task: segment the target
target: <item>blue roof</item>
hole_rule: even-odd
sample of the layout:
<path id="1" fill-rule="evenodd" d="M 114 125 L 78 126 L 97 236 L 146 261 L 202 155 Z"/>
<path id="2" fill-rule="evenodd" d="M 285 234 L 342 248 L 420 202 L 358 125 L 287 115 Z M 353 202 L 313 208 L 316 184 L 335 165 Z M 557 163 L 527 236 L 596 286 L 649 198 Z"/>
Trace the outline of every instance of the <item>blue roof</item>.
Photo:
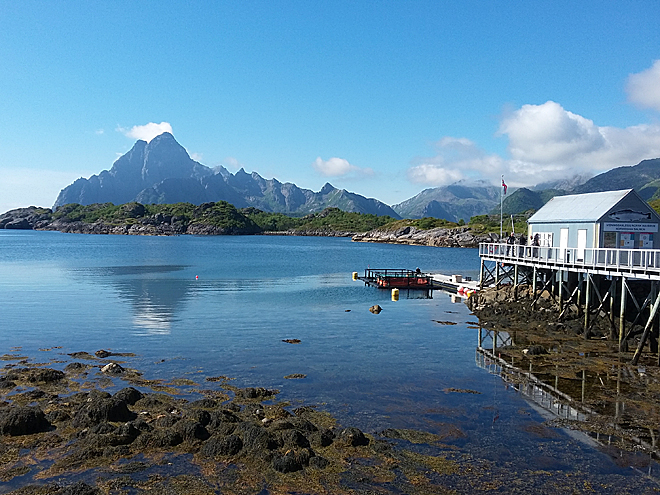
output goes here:
<path id="1" fill-rule="evenodd" d="M 600 219 L 626 196 L 632 193 L 636 195 L 633 189 L 627 189 L 625 190 L 611 191 L 581 194 L 561 196 L 556 196 L 553 198 L 528 219 L 529 223 L 574 222 L 586 222 L 584 223 L 596 222 Z"/>

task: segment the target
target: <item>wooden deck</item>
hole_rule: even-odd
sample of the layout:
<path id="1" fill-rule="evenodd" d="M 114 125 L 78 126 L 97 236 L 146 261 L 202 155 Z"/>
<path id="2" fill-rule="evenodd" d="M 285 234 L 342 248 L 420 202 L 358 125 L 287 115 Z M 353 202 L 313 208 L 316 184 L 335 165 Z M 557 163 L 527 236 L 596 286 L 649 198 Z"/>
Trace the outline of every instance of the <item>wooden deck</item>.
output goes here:
<path id="1" fill-rule="evenodd" d="M 545 268 L 575 272 L 587 272 L 605 275 L 623 276 L 653 280 L 660 280 L 660 250 L 644 249 L 596 248 L 568 248 L 510 245 L 502 243 L 482 243 L 479 247 L 480 257 L 485 260 L 508 264 L 515 264 L 532 267 Z"/>

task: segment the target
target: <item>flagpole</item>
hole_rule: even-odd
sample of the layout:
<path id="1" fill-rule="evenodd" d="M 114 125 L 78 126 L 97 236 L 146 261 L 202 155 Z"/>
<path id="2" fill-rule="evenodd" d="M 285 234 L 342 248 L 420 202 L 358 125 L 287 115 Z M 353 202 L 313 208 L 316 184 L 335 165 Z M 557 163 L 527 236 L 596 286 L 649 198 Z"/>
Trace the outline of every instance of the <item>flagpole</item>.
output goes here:
<path id="1" fill-rule="evenodd" d="M 502 176 L 502 184 L 500 187 L 500 207 L 501 205 L 500 212 L 500 242 L 501 242 L 503 235 L 503 183 L 504 185 L 503 174 Z"/>

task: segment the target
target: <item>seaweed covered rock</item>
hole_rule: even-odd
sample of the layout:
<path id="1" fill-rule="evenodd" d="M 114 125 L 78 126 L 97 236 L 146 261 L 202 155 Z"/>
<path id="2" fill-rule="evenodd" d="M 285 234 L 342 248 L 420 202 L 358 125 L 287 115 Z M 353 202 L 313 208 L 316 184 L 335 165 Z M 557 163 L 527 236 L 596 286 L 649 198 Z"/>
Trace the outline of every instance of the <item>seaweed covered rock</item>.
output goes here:
<path id="1" fill-rule="evenodd" d="M 26 435 L 47 431 L 51 428 L 51 425 L 40 408 L 35 406 L 0 408 L 0 434 L 13 436 Z"/>
<path id="2" fill-rule="evenodd" d="M 243 447 L 243 443 L 241 439 L 238 435 L 229 435 L 225 437 L 214 435 L 207 440 L 201 449 L 201 455 L 212 458 L 233 456 L 239 453 Z"/>
<path id="3" fill-rule="evenodd" d="M 363 432 L 357 428 L 353 427 L 349 427 L 342 430 L 338 435 L 338 439 L 342 444 L 355 447 L 356 446 L 363 446 L 369 444 L 369 439 L 365 436 Z"/>
<path id="4" fill-rule="evenodd" d="M 98 398 L 94 399 L 90 398 L 91 400 L 80 408 L 74 418 L 73 427 L 87 427 L 95 425 L 101 422 L 124 422 L 134 420 L 137 415 L 129 410 L 125 401 L 117 398 Z"/>
<path id="5" fill-rule="evenodd" d="M 122 389 L 115 393 L 113 397 L 118 400 L 125 401 L 128 405 L 133 405 L 145 396 L 136 389 L 132 387 L 128 387 L 123 389 Z"/>

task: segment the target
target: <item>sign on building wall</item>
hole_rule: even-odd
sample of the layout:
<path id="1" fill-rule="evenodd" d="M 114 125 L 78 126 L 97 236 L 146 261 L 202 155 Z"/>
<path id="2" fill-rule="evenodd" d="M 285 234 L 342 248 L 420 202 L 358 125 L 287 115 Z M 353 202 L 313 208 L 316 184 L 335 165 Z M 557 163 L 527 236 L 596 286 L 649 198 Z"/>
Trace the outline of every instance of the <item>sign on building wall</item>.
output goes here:
<path id="1" fill-rule="evenodd" d="M 653 247 L 653 234 L 649 233 L 642 233 L 638 235 L 640 239 L 639 242 L 639 247 L 642 248 L 652 249 Z"/>
<path id="2" fill-rule="evenodd" d="M 603 225 L 603 230 L 606 232 L 644 232 L 648 233 L 653 232 L 658 232 L 658 223 L 642 223 L 620 222 L 605 222 Z"/>
<path id="3" fill-rule="evenodd" d="M 620 236 L 620 247 L 625 248 L 629 248 L 631 249 L 635 247 L 634 244 L 634 238 L 635 234 L 633 233 L 621 233 Z"/>

